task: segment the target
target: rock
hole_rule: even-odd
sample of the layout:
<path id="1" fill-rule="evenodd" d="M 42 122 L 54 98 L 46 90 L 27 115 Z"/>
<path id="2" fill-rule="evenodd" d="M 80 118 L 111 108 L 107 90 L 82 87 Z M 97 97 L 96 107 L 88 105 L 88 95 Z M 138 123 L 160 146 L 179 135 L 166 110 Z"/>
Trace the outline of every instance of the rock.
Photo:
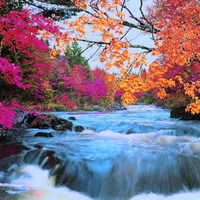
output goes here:
<path id="1" fill-rule="evenodd" d="M 4 134 L 0 134 L 0 143 L 5 143 L 9 142 L 8 137 Z"/>
<path id="2" fill-rule="evenodd" d="M 57 125 L 54 124 L 50 127 L 53 129 L 59 131 L 72 130 L 73 124 L 73 123 L 69 121 L 65 121 L 65 123 L 57 124 L 59 125 L 55 124 Z"/>
<path id="3" fill-rule="evenodd" d="M 25 126 L 24 125 L 24 120 L 28 114 L 28 113 L 22 111 L 18 109 L 16 111 L 15 109 L 16 115 L 14 121 L 12 125 L 13 125 L 13 127 L 17 128 Z"/>
<path id="4" fill-rule="evenodd" d="M 44 170 L 45 169 L 49 169 L 47 170 L 51 169 L 61 162 L 61 160 L 56 156 L 55 156 L 53 151 L 51 152 L 50 150 L 47 154 L 47 158 L 48 158 L 44 164 L 43 165 Z"/>
<path id="5" fill-rule="evenodd" d="M 123 110 L 127 110 L 126 107 L 120 104 L 115 104 L 113 105 L 109 107 L 108 106 L 108 111 L 116 111 Z"/>
<path id="6" fill-rule="evenodd" d="M 28 114 L 24 120 L 25 124 L 26 127 L 29 128 L 38 128 L 40 129 L 49 128 L 51 127 L 50 122 L 53 120 L 49 118 L 51 117 L 47 115 L 38 115 Z"/>
<path id="7" fill-rule="evenodd" d="M 65 119 L 62 119 L 57 117 L 53 115 L 49 115 L 45 114 L 39 115 L 37 116 L 32 114 L 28 114 L 30 115 L 26 116 L 25 123 L 27 128 L 33 128 L 46 129 L 51 128 L 55 130 L 60 130 L 62 131 L 68 129 L 68 130 L 72 130 L 73 124 L 72 122 Z"/>
<path id="8" fill-rule="evenodd" d="M 5 128 L 0 129 L 0 144 L 3 143 L 14 143 L 22 141 L 21 134 L 23 133 L 24 129 L 25 128 L 16 128 L 8 129 L 4 127 Z"/>
<path id="9" fill-rule="evenodd" d="M 38 132 L 33 136 L 40 137 L 53 137 L 53 136 L 52 132 Z"/>
<path id="10" fill-rule="evenodd" d="M 72 116 L 67 119 L 71 120 L 76 120 L 76 118 Z"/>
<path id="11" fill-rule="evenodd" d="M 99 106 L 96 105 L 93 107 L 94 111 L 105 112 L 107 111 L 107 108 L 106 108 Z"/>
<path id="12" fill-rule="evenodd" d="M 28 148 L 22 144 L 20 143 L 9 143 L 5 144 L 1 144 L 0 147 L 0 160 L 4 158 L 14 156 L 12 155 L 17 155 L 25 150 L 29 150 L 29 148 Z"/>
<path id="13" fill-rule="evenodd" d="M 200 114 L 193 114 L 189 112 L 187 112 L 185 111 L 186 107 L 187 106 L 181 106 L 183 107 L 179 107 L 171 110 L 170 115 L 171 118 L 179 118 L 181 120 L 200 120 Z"/>
<path id="14" fill-rule="evenodd" d="M 84 129 L 84 127 L 80 126 L 75 126 L 74 128 L 75 132 L 82 132 Z"/>
<path id="15" fill-rule="evenodd" d="M 61 159 L 60 159 L 55 151 L 43 148 L 38 148 L 40 149 L 35 149 L 25 152 L 25 154 L 23 158 L 24 163 L 29 164 L 36 164 L 40 166 L 44 169 L 48 169 L 55 168 L 57 167 L 55 166 L 61 162 Z"/>

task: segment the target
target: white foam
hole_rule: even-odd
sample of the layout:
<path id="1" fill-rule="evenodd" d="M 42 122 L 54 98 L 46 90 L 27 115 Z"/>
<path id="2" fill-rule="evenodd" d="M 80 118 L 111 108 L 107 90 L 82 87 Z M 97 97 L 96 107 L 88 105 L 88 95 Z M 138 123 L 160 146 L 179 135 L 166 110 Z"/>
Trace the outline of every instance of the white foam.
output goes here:
<path id="1" fill-rule="evenodd" d="M 17 199 L 20 200 L 92 200 L 92 199 L 86 196 L 75 191 L 70 190 L 66 188 L 59 188 L 51 187 L 47 188 L 47 187 L 45 188 L 34 188 L 22 194 L 20 198 Z"/>
<path id="2" fill-rule="evenodd" d="M 169 196 L 158 195 L 154 194 L 139 195 L 132 198 L 129 200 L 200 200 L 200 192 L 196 192 L 198 191 L 194 192 L 181 193 Z"/>
<path id="3" fill-rule="evenodd" d="M 19 170 L 19 172 L 23 174 L 17 179 L 13 180 L 12 184 L 7 184 L 6 186 L 11 188 L 16 186 L 17 187 L 26 188 L 26 191 L 21 191 L 21 193 L 18 198 L 18 200 L 61 200 L 59 199 L 68 200 L 91 200 L 90 198 L 86 196 L 75 191 L 73 191 L 65 187 L 54 187 L 54 179 L 49 177 L 49 172 L 48 170 L 44 170 L 40 168 L 37 166 L 31 165 L 27 165 Z"/>
<path id="4" fill-rule="evenodd" d="M 163 110 L 161 109 L 163 108 L 157 107 L 154 105 L 145 105 L 139 104 L 137 105 L 130 105 L 126 106 L 126 108 L 128 111 L 141 110 L 148 110 L 146 111 L 151 110 Z"/>

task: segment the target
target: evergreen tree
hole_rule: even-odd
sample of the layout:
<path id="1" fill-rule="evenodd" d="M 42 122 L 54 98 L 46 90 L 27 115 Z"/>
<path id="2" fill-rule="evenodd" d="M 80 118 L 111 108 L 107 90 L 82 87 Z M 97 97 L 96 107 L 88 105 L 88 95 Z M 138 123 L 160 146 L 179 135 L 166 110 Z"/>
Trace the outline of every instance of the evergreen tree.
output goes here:
<path id="1" fill-rule="evenodd" d="M 92 81 L 93 79 L 90 67 L 87 59 L 84 59 L 86 58 L 82 56 L 82 48 L 80 47 L 79 46 L 77 42 L 75 41 L 74 41 L 71 46 L 67 46 L 66 49 L 65 53 L 65 57 L 67 61 L 69 66 L 71 67 L 69 68 L 73 68 L 75 64 L 76 65 L 84 66 L 87 72 L 87 74 L 90 80 Z"/>

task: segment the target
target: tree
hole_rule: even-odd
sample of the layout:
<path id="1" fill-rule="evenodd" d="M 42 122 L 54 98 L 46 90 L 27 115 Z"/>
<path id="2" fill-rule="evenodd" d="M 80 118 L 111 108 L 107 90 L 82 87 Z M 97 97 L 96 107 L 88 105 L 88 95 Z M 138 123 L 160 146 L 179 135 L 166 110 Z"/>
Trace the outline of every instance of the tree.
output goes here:
<path id="1" fill-rule="evenodd" d="M 74 41 L 71 46 L 67 45 L 65 51 L 64 55 L 65 55 L 66 60 L 67 60 L 70 67 L 73 67 L 75 65 L 87 66 L 89 69 L 89 65 L 88 62 L 82 55 L 82 48 L 80 47 L 79 46 L 77 42 L 75 41 Z"/>
<path id="2" fill-rule="evenodd" d="M 200 58 L 199 47 L 199 36 L 200 6 L 196 0 L 184 0 L 180 2 L 179 0 L 155 0 L 153 6 L 148 8 L 148 16 L 143 13 L 143 0 L 140 0 L 140 5 L 139 9 L 141 13 L 140 19 L 134 15 L 129 8 L 128 2 L 120 0 L 91 0 L 89 1 L 75 1 L 77 7 L 85 11 L 85 14 L 81 15 L 74 21 L 68 24 L 69 28 L 74 29 L 75 36 L 67 35 L 57 38 L 57 45 L 61 47 L 59 43 L 63 39 L 68 41 L 78 40 L 89 43 L 93 46 L 96 45 L 100 48 L 99 60 L 105 64 L 105 68 L 118 67 L 121 71 L 121 75 L 120 88 L 123 93 L 122 97 L 124 105 L 133 103 L 137 100 L 135 93 L 146 91 L 155 90 L 158 98 L 164 98 L 167 96 L 166 89 L 174 87 L 177 81 L 183 81 L 183 90 L 189 99 L 186 110 L 195 113 L 200 113 L 200 84 L 199 80 L 191 82 L 187 82 L 179 76 L 174 77 L 166 76 L 166 73 L 171 69 L 176 69 L 176 66 L 190 68 L 191 62 L 195 61 L 199 62 Z M 149 47 L 132 43 L 131 32 L 136 29 L 148 34 L 155 43 L 155 47 Z M 146 62 L 145 53 L 151 53 L 159 58 L 149 65 L 146 78 L 141 77 L 140 75 L 132 74 L 131 70 L 147 64 Z M 144 53 L 132 53 L 131 48 L 139 48 L 144 50 Z M 99 36 L 99 40 L 91 40 L 92 36 L 88 33 L 90 29 L 94 35 Z M 126 20 L 126 15 L 130 16 Z"/>
<path id="3" fill-rule="evenodd" d="M 101 89 L 101 94 L 104 94 L 100 96 L 99 96 L 104 106 L 108 106 L 113 104 L 116 96 L 116 92 L 118 88 L 117 85 L 117 80 L 114 74 L 109 74 L 109 73 L 104 70 L 106 69 L 101 69 L 97 67 L 93 70 L 92 69 L 92 73 L 94 77 L 94 80 L 97 80 L 102 82 L 103 84 L 101 87 L 99 86 Z"/>
<path id="4" fill-rule="evenodd" d="M 87 91 L 88 85 L 90 82 L 90 80 L 86 70 L 84 66 L 78 65 L 74 65 L 74 67 L 72 68 L 70 68 L 69 74 L 70 74 L 69 76 L 65 76 L 63 77 L 64 85 L 67 90 L 68 93 L 70 97 L 70 99 L 75 100 L 75 99 L 77 100 L 76 103 L 82 104 L 82 101 L 84 104 L 85 100 L 84 97 L 87 96 Z"/>
<path id="5" fill-rule="evenodd" d="M 47 37 L 50 34 L 60 34 L 58 26 L 54 24 L 52 20 L 44 18 L 42 15 L 35 15 L 29 10 L 21 9 L 20 7 L 16 7 L 11 1 L 1 1 L 0 6 L 0 71 L 0 82 L 1 86 L 0 101 L 0 111 L 2 118 L 0 118 L 0 123 L 8 128 L 11 128 L 14 117 L 16 113 L 13 109 L 18 108 L 25 110 L 21 103 L 25 100 L 30 101 L 24 97 L 31 96 L 34 100 L 44 101 L 45 90 L 48 90 L 49 84 L 45 75 L 48 71 L 49 65 L 40 60 L 37 59 L 37 52 L 49 51 L 47 44 L 38 37 L 42 34 Z M 6 121 L 5 117 L 10 115 L 9 120 Z"/>

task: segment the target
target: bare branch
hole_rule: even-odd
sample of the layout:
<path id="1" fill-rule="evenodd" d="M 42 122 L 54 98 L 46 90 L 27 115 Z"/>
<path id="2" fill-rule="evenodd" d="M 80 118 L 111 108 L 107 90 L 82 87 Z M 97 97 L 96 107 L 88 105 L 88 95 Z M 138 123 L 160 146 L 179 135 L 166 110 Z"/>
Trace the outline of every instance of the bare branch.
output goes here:
<path id="1" fill-rule="evenodd" d="M 97 41 L 87 40 L 83 39 L 79 39 L 79 41 L 90 43 L 102 45 L 102 44 L 105 45 L 109 45 L 110 43 L 111 42 L 106 43 L 108 42 Z"/>
<path id="2" fill-rule="evenodd" d="M 130 18 L 132 18 L 138 22 L 139 22 L 140 25 L 145 25 L 142 21 L 135 17 L 131 11 L 126 5 L 122 5 L 124 9 L 125 8 L 127 10 L 130 15 Z"/>
<path id="3" fill-rule="evenodd" d="M 126 32 L 120 39 L 122 40 L 129 32 L 132 28 L 129 28 Z"/>
<path id="4" fill-rule="evenodd" d="M 145 52 L 148 53 L 152 52 L 152 51 L 156 49 L 154 48 L 152 48 L 141 45 L 130 45 L 130 48 L 136 48 L 148 50 Z M 148 51 L 149 52 L 147 52 L 147 51 Z"/>
<path id="5" fill-rule="evenodd" d="M 100 45 L 98 48 L 87 60 L 88 62 L 94 55 L 95 57 L 95 53 L 96 55 L 101 47 Z"/>
<path id="6" fill-rule="evenodd" d="M 109 45 L 112 43 L 110 42 L 95 41 L 82 39 L 79 39 L 79 41 L 90 43 L 101 45 Z M 132 48 L 138 48 L 148 50 L 146 51 L 151 52 L 156 49 L 154 48 L 152 48 L 141 45 L 133 45 L 131 44 L 127 41 L 129 44 L 131 49 Z"/>
<path id="7" fill-rule="evenodd" d="M 151 33 L 156 33 L 160 31 L 160 30 L 157 29 L 153 27 L 153 28 L 150 26 L 136 25 L 127 21 L 123 21 L 122 25 L 123 23 L 123 25 L 131 28 L 135 28 L 139 30 Z"/>
<path id="8" fill-rule="evenodd" d="M 139 9 L 142 15 L 142 19 L 143 19 L 150 25 L 152 32 L 151 31 L 152 35 L 152 39 L 155 40 L 154 37 L 154 33 L 156 33 L 160 31 L 154 27 L 153 23 L 150 22 L 145 16 L 142 9 L 143 5 L 143 0 L 140 0 L 140 8 Z"/>

